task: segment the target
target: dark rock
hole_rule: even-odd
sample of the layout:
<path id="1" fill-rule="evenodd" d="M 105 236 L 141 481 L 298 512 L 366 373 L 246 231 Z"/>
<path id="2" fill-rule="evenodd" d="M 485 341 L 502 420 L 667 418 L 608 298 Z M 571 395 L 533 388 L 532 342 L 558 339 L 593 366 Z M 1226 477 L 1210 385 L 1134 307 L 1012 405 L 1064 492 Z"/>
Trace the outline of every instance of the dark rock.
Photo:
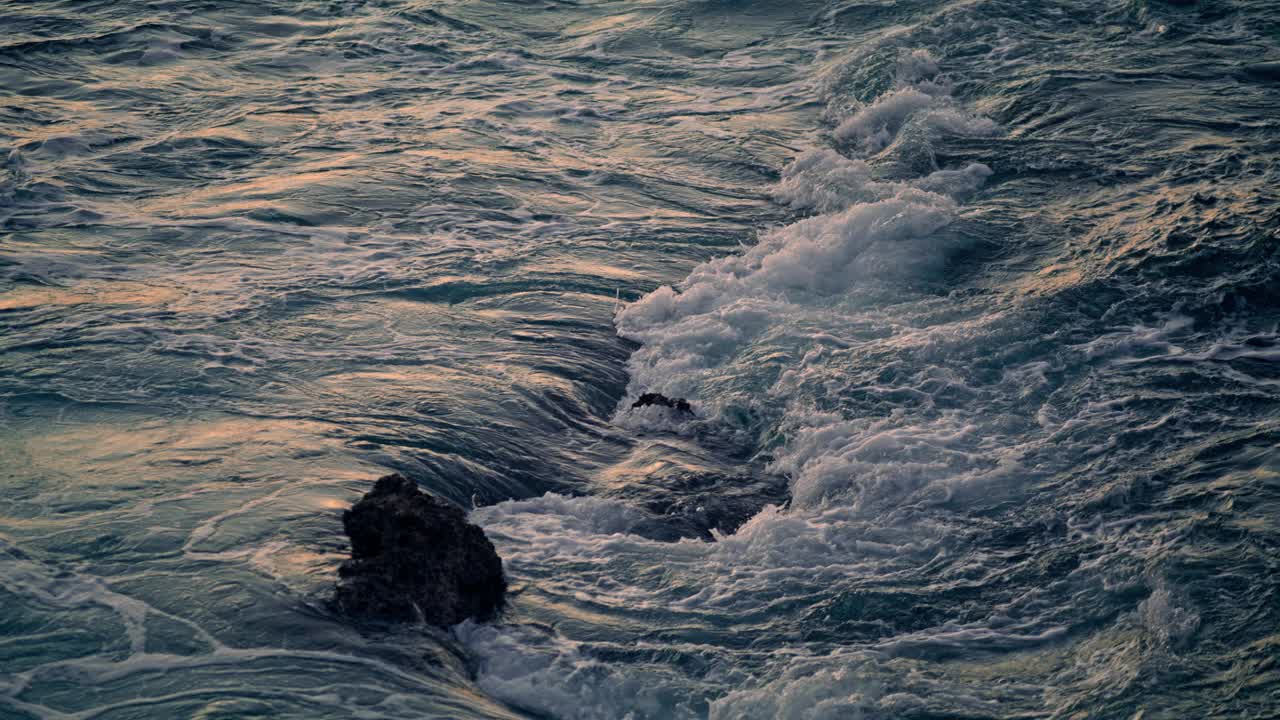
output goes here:
<path id="1" fill-rule="evenodd" d="M 644 393 L 630 406 L 633 408 L 638 408 L 657 405 L 673 409 L 680 413 L 693 414 L 693 410 L 687 400 L 680 398 L 673 399 L 659 393 Z"/>
<path id="2" fill-rule="evenodd" d="M 465 513 L 458 507 L 421 491 L 413 481 L 396 474 L 379 479 L 372 490 L 343 515 L 343 527 L 351 542 L 352 557 L 339 568 L 340 578 L 332 602 L 340 612 L 357 617 L 393 621 L 424 622 L 443 627 L 471 618 L 483 620 L 492 618 L 503 605 L 506 586 L 501 559 L 481 529 L 467 522 Z"/>

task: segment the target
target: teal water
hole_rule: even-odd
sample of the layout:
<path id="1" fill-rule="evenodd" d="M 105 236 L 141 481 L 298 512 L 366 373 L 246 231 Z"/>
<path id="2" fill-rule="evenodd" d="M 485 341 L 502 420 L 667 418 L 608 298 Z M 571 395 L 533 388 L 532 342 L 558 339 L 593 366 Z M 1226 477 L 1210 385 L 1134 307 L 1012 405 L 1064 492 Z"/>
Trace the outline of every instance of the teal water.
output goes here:
<path id="1" fill-rule="evenodd" d="M 1269 2 L 890 2 L 388 0 L 373 2 L 6 2 L 0 14 L 0 488 L 0 718 L 1263 718 L 1280 713 L 1280 450 L 1280 152 L 1280 12 Z M 345 551 L 339 512 L 389 470 L 463 505 L 494 540 L 516 593 L 501 623 L 448 629 L 360 626 L 333 616 L 323 604 Z M 725 501 L 751 508 L 752 519 L 713 542 L 653 540 L 654 523 L 705 518 Z M 697 417 L 629 405 L 644 391 L 689 398 Z"/>

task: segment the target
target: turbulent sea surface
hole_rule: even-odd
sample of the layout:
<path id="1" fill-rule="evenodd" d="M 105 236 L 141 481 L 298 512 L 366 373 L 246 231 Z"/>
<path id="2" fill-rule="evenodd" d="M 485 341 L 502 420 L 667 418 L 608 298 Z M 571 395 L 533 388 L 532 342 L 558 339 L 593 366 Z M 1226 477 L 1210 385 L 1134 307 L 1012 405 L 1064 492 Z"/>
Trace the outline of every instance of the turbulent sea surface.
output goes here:
<path id="1" fill-rule="evenodd" d="M 1268 718 L 1280 713 L 1280 8 L 1271 0 L 821 0 L 267 0 L 263 2 L 5 0 L 0 17 L 0 719 L 249 718 L 718 718 Z M 501 623 L 450 628 L 361 626 L 335 617 L 324 603 L 345 550 L 339 512 L 391 470 L 470 509 L 504 558 L 514 594 Z M 646 391 L 689 399 L 694 415 L 630 404 Z"/>

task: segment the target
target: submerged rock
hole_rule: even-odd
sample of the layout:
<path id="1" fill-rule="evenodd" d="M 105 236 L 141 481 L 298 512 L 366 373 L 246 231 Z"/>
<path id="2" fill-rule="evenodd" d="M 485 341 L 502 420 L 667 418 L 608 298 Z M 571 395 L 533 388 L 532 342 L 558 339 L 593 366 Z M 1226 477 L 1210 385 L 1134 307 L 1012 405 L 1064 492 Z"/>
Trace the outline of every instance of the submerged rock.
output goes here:
<path id="1" fill-rule="evenodd" d="M 650 519 L 633 529 L 633 533 L 658 541 L 673 542 L 687 537 L 713 543 L 716 533 L 729 535 L 768 505 L 784 505 L 789 499 L 789 488 L 784 478 L 776 476 L 755 477 L 744 475 L 731 476 L 712 473 L 684 472 L 671 475 L 659 474 L 614 491 L 611 495 L 633 502 L 652 515 Z"/>
<path id="2" fill-rule="evenodd" d="M 1258 82 L 1280 82 L 1280 62 L 1260 62 L 1244 66 L 1238 73 L 1245 79 Z"/>
<path id="3" fill-rule="evenodd" d="M 680 413 L 694 414 L 689 402 L 682 398 L 670 398 L 660 393 L 644 393 L 630 406 L 633 408 L 639 408 L 657 405 L 673 409 Z"/>
<path id="4" fill-rule="evenodd" d="M 413 481 L 397 474 L 380 478 L 371 491 L 343 514 L 343 527 L 351 542 L 352 557 L 339 568 L 340 578 L 332 602 L 339 611 L 355 617 L 395 621 L 420 621 L 443 627 L 471 618 L 483 620 L 492 618 L 503 605 L 506 586 L 501 559 L 481 529 L 467 522 L 463 510 L 420 490 Z"/>

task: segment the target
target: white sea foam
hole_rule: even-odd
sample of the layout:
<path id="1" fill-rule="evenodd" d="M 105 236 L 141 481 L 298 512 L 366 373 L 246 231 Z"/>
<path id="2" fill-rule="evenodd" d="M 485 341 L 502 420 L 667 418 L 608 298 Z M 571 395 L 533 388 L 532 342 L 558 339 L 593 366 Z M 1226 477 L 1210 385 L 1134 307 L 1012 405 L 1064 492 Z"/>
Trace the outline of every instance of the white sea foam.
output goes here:
<path id="1" fill-rule="evenodd" d="M 833 133 L 838 140 L 855 142 L 863 152 L 878 152 L 889 145 L 896 134 L 910 117 L 931 107 L 934 102 L 933 96 L 913 88 L 903 88 L 880 98 L 840 124 Z"/>
<path id="2" fill-rule="evenodd" d="M 917 178 L 882 178 L 873 163 L 827 149 L 804 152 L 786 169 L 774 195 L 782 202 L 822 213 L 765 234 L 755 246 L 738 255 L 716 259 L 694 268 L 679 290 L 665 285 L 617 314 L 619 334 L 644 344 L 631 358 L 632 393 L 651 391 L 688 397 L 714 413 L 717 399 L 701 392 L 720 370 L 761 335 L 785 333 L 784 327 L 858 323 L 856 302 L 850 305 L 850 294 L 871 287 L 886 289 L 932 273 L 963 241 L 941 231 L 959 214 L 958 199 L 979 189 L 992 170 L 981 164 L 938 170 Z M 770 468 L 792 478 L 792 512 L 769 511 L 737 533 L 743 539 L 780 531 L 785 536 L 829 536 L 831 525 L 810 517 L 787 517 L 832 503 L 855 511 L 878 500 L 899 501 L 931 485 L 942 499 L 971 483 L 992 481 L 1018 471 L 1018 453 L 1015 448 L 995 455 L 977 452 L 987 430 L 958 415 L 913 421 L 896 416 L 860 420 L 798 406 L 788 408 L 780 424 L 789 439 Z M 994 124 L 957 106 L 931 55 L 920 50 L 900 56 L 892 89 L 842 123 L 835 135 L 885 147 L 907 122 L 924 121 L 937 132 L 990 132 Z M 792 364 L 776 378 L 768 394 L 788 402 L 811 375 L 830 383 L 833 361 L 823 334 L 810 331 L 793 339 L 803 350 L 801 362 Z M 924 386 L 961 387 L 959 378 L 935 377 L 921 379 Z M 901 340 L 931 346 L 943 337 L 929 332 L 919 340 Z"/>
<path id="3" fill-rule="evenodd" d="M 631 358 L 632 395 L 652 391 L 714 403 L 699 392 L 712 369 L 727 362 L 759 336 L 821 311 L 827 298 L 844 295 L 856 288 L 905 281 L 933 273 L 963 240 L 939 232 L 954 220 L 960 208 L 956 200 L 978 189 L 992 171 L 978 162 L 956 169 L 942 169 L 914 179 L 880 179 L 871 163 L 826 149 L 804 152 L 786 169 L 774 195 L 781 202 L 822 213 L 764 234 L 757 244 L 742 253 L 711 260 L 696 267 L 678 289 L 665 285 L 617 313 L 618 334 L 644 344 Z M 907 119 L 929 113 L 932 128 L 949 131 L 988 131 L 995 126 L 987 119 L 966 115 L 943 90 L 946 86 L 936 78 L 936 64 L 928 54 L 910 53 L 899 63 L 898 82 L 923 81 L 928 92 L 910 86 L 897 88 L 845 122 L 887 134 L 887 143 Z"/>
<path id="4" fill-rule="evenodd" d="M 541 497 L 518 501 L 509 501 L 479 509 L 474 513 L 477 520 L 486 524 L 498 525 L 508 521 L 516 521 L 524 527 L 536 530 L 546 537 L 571 538 L 576 535 L 584 534 L 604 536 L 626 534 L 644 519 L 644 515 L 633 507 L 612 499 L 593 497 L 567 497 L 548 492 Z"/>
<path id="5" fill-rule="evenodd" d="M 593 720 L 606 717 L 624 720 L 692 719 L 700 716 L 672 687 L 672 679 L 591 659 L 579 651 L 578 645 L 540 627 L 515 625 L 482 625 L 467 621 L 455 627 L 454 632 L 473 657 L 480 658 L 480 674 L 477 683 L 481 689 L 514 705 L 566 720 Z"/>
<path id="6" fill-rule="evenodd" d="M 877 178 L 873 167 L 863 159 L 845 157 L 829 148 L 807 151 L 798 157 L 784 170 L 782 180 L 774 192 L 775 199 L 798 209 L 811 209 L 820 212 L 837 212 L 854 204 L 884 200 L 912 187 L 948 197 L 962 196 L 980 188 L 992 170 L 981 163 L 972 163 L 958 170 L 938 170 L 922 178 L 900 181 Z"/>
<path id="7" fill-rule="evenodd" d="M 1165 647 L 1175 647 L 1189 639 L 1200 626 L 1200 616 L 1192 608 L 1188 599 L 1164 582 L 1156 582 L 1151 594 L 1139 606 L 1137 613 L 1139 623 L 1156 637 L 1159 643 Z"/>
<path id="8" fill-rule="evenodd" d="M 989 716 L 997 710 L 992 700 L 960 692 L 944 683 L 922 676 L 894 677 L 893 685 L 909 685 L 909 691 L 892 690 L 884 669 L 873 654 L 850 652 L 827 657 L 799 657 L 785 661 L 772 680 L 760 686 L 735 690 L 712 703 L 709 715 L 710 720 L 727 720 L 739 718 L 768 718 L 778 720 L 868 720 L 931 715 L 934 708 L 945 708 L 954 715 L 959 708 L 979 716 Z"/>
<path id="9" fill-rule="evenodd" d="M 760 335 L 820 310 L 823 297 L 841 294 L 859 283 L 878 283 L 888 276 L 931 270 L 952 248 L 952 242 L 934 235 L 954 218 L 958 206 L 950 197 L 906 186 L 879 200 L 854 204 L 842 211 L 806 219 L 763 236 L 760 243 L 742 254 L 706 262 L 693 271 L 679 292 L 667 285 L 618 312 L 617 325 L 620 335 L 644 344 L 630 359 L 633 390 L 701 399 L 700 386 L 708 370 L 725 363 Z"/>
<path id="10" fill-rule="evenodd" d="M 844 663 L 811 659 L 789 663 L 777 678 L 759 687 L 734 691 L 713 703 L 709 717 L 714 720 L 749 717 L 794 720 L 842 720 L 850 718 L 876 717 L 884 691 L 882 684 L 862 671 L 868 659 L 850 657 Z"/>
<path id="11" fill-rule="evenodd" d="M 888 148 L 908 123 L 916 123 L 930 132 L 980 136 L 992 134 L 997 128 L 994 122 L 960 107 L 951 96 L 951 84 L 940 76 L 936 60 L 926 51 L 919 50 L 900 55 L 896 67 L 894 88 L 859 109 L 837 126 L 832 136 L 839 142 L 850 144 L 862 153 L 873 154 Z"/>
<path id="12" fill-rule="evenodd" d="M 943 502 L 971 486 L 989 487 L 1019 471 L 1017 448 L 994 454 L 980 450 L 990 430 L 959 414 L 857 419 L 795 403 L 809 383 L 831 383 L 855 337 L 844 331 L 916 278 L 930 277 L 964 241 L 944 230 L 960 214 L 960 199 L 981 187 L 991 169 L 976 163 L 911 177 L 885 176 L 874 162 L 825 149 L 804 152 L 785 170 L 774 197 L 796 209 L 819 213 L 763 234 L 754 247 L 698 265 L 678 288 L 665 285 L 616 313 L 618 334 L 643 344 L 630 360 L 631 386 L 614 422 L 632 429 L 673 431 L 724 421 L 725 387 L 748 381 L 759 371 L 745 357 L 766 338 L 790 348 L 799 358 L 757 391 L 779 402 L 779 431 L 787 438 L 769 469 L 791 477 L 793 499 L 789 508 L 770 507 L 715 545 L 688 542 L 665 546 L 628 534 L 641 518 L 623 504 L 608 500 L 550 496 L 477 510 L 473 517 L 494 535 L 514 575 L 560 567 L 552 576 L 564 592 L 610 606 L 693 616 L 758 612 L 762 602 L 903 563 L 925 563 L 947 551 L 949 529 L 897 508 L 911 497 Z M 457 634 L 481 663 L 480 687 L 518 705 L 563 717 L 677 717 L 686 711 L 658 698 L 677 692 L 670 677 L 623 675 L 590 659 L 590 653 L 554 634 L 519 626 L 491 628 L 466 625 Z M 849 657 L 788 662 L 728 694 L 704 686 L 702 693 L 722 697 L 712 706 L 711 717 L 808 718 L 882 716 L 925 704 L 924 696 L 886 694 L 857 666 L 871 659 Z M 835 135 L 873 153 L 894 143 L 903 127 L 916 122 L 928 131 L 905 142 L 928 141 L 932 133 L 988 133 L 995 125 L 957 106 L 931 55 L 919 51 L 900 57 L 893 89 L 843 122 Z M 643 391 L 690 399 L 699 415 L 692 421 L 659 408 L 629 408 L 632 400 Z M 956 628 L 954 642 L 1042 642 L 1044 628 L 1025 633 Z M 937 369 L 920 381 L 924 397 L 931 388 L 963 388 L 963 381 Z M 959 331 L 944 328 L 937 333 L 905 333 L 902 342 L 930 346 Z M 617 573 L 639 573 L 618 583 Z"/>

